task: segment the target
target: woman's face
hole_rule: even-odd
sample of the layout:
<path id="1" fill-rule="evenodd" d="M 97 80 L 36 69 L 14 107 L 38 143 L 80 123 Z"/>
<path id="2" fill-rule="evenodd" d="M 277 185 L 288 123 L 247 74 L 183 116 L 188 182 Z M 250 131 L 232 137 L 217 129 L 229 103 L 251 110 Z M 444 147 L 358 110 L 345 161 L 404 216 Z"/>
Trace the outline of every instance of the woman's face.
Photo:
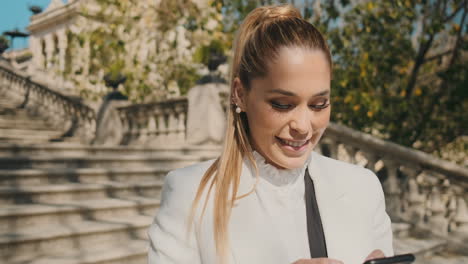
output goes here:
<path id="1" fill-rule="evenodd" d="M 330 114 L 330 67 L 323 52 L 301 48 L 284 47 L 280 51 L 278 57 L 268 65 L 268 76 L 251 80 L 250 91 L 246 91 L 237 79 L 234 87 L 238 105 L 246 112 L 250 131 L 250 138 L 253 148 L 263 156 L 267 162 L 279 168 L 295 168 L 302 167 L 308 156 L 321 137 L 329 122 Z"/>

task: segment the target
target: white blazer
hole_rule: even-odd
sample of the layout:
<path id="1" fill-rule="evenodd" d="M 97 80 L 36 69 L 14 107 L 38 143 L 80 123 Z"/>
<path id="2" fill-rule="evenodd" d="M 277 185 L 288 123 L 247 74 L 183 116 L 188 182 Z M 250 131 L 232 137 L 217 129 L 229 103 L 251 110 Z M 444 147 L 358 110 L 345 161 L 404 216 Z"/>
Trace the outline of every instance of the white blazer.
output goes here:
<path id="1" fill-rule="evenodd" d="M 381 249 L 387 257 L 393 255 L 391 222 L 385 210 L 385 201 L 381 185 L 374 173 L 361 167 L 328 158 L 313 152 L 308 168 L 315 187 L 317 201 L 320 213 L 329 257 L 340 260 L 347 264 L 361 264 L 372 250 Z M 212 200 L 208 205 L 201 224 L 198 217 L 203 205 L 203 198 L 194 224 L 200 226 L 189 238 L 186 232 L 187 220 L 198 185 L 204 173 L 213 161 L 208 161 L 170 172 L 166 177 L 162 195 L 161 206 L 149 231 L 150 246 L 148 254 L 149 264 L 217 264 L 213 230 Z M 288 264 L 285 249 L 280 246 L 279 236 L 261 207 L 255 192 L 237 201 L 232 211 L 229 230 L 231 252 L 230 264 Z M 255 181 L 251 167 L 244 161 L 239 188 L 239 194 L 247 193 L 252 187 Z"/>

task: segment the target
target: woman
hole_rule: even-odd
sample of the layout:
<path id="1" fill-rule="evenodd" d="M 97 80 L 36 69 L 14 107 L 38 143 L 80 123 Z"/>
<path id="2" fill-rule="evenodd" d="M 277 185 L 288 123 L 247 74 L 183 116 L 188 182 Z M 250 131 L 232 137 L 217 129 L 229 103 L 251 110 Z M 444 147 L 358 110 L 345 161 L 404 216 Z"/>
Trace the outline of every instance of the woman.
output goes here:
<path id="1" fill-rule="evenodd" d="M 232 62 L 231 91 L 232 106 L 228 112 L 228 121 L 222 153 L 218 159 L 169 172 L 165 181 L 160 209 L 149 231 L 150 243 L 149 264 L 184 263 L 266 263 L 270 264 L 303 263 L 338 263 L 357 264 L 369 259 L 393 254 L 390 220 L 386 213 L 383 192 L 377 177 L 367 169 L 327 158 L 312 151 L 329 123 L 330 113 L 330 87 L 332 63 L 330 53 L 323 36 L 290 5 L 257 8 L 246 17 L 238 33 Z"/>

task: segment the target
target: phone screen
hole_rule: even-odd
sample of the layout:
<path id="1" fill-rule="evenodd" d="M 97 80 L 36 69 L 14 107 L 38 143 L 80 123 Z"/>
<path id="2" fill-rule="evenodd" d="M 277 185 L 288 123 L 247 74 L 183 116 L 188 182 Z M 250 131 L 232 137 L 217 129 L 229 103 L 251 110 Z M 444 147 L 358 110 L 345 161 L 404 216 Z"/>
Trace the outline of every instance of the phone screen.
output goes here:
<path id="1" fill-rule="evenodd" d="M 407 264 L 411 263 L 415 260 L 415 256 L 412 254 L 405 254 L 401 255 L 398 255 L 391 257 L 382 258 L 365 261 L 364 264 Z"/>

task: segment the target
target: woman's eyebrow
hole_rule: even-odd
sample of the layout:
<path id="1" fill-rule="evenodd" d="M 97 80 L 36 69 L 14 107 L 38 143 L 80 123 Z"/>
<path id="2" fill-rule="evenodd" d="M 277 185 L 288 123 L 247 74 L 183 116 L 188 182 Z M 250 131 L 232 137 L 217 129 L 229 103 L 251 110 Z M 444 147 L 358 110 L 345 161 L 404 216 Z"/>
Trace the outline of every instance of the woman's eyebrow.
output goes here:
<path id="1" fill-rule="evenodd" d="M 278 93 L 287 96 L 298 96 L 295 93 L 281 89 L 273 89 L 267 92 L 270 93 Z M 327 89 L 313 95 L 313 97 L 329 95 L 331 90 Z"/>

